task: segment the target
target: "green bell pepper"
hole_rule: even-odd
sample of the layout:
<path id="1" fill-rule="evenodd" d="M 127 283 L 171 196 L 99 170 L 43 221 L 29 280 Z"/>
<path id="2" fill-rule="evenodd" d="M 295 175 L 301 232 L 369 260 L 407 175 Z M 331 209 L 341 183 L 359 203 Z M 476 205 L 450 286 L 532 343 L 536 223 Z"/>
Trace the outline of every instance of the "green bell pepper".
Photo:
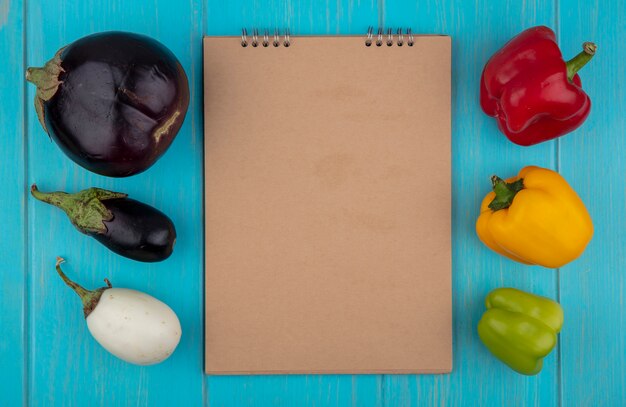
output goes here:
<path id="1" fill-rule="evenodd" d="M 488 349 L 500 360 L 519 373 L 527 375 L 535 375 L 541 371 L 544 357 L 549 354 L 556 344 L 557 340 L 556 336 L 563 324 L 563 310 L 558 303 L 548 298 L 539 296 L 512 288 L 500 288 L 494 290 L 487 295 L 485 302 L 487 309 L 478 324 L 478 333 L 481 340 Z"/>

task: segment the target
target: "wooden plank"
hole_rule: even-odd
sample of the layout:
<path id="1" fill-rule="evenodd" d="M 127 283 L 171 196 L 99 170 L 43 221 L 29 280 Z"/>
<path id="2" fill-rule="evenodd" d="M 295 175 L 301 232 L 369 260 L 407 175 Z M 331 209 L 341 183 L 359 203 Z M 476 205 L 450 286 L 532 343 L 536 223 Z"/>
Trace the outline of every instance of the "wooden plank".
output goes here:
<path id="1" fill-rule="evenodd" d="M 556 405 L 558 401 L 558 351 L 554 351 L 546 360 L 543 371 L 536 377 L 524 377 L 512 371 L 493 357 L 481 343 L 476 332 L 476 326 L 484 310 L 484 297 L 493 288 L 511 286 L 555 298 L 557 294 L 556 271 L 524 266 L 505 259 L 489 251 L 476 237 L 474 227 L 482 198 L 490 189 L 489 176 L 495 173 L 505 177 L 515 175 L 521 167 L 531 164 L 554 168 L 555 164 L 555 146 L 553 142 L 527 148 L 514 145 L 498 132 L 494 119 L 485 116 L 479 106 L 479 82 L 482 69 L 489 57 L 509 39 L 525 28 L 540 24 L 554 25 L 554 9 L 539 1 L 490 2 L 481 0 L 473 2 L 428 2 L 402 1 L 384 3 L 384 24 L 389 27 L 412 27 L 413 32 L 451 35 L 453 40 L 452 126 L 453 136 L 453 301 L 454 323 L 454 366 L 452 374 L 439 376 L 387 376 L 384 401 L 389 405 L 462 405 L 473 406 Z"/>
<path id="2" fill-rule="evenodd" d="M 30 102 L 28 111 L 30 182 L 37 182 L 41 189 L 74 191 L 93 186 L 126 192 L 132 197 L 159 208 L 171 217 L 177 228 L 178 239 L 173 255 L 166 261 L 154 264 L 139 263 L 117 256 L 92 239 L 77 233 L 60 210 L 29 199 L 29 212 L 31 244 L 29 261 L 32 266 L 30 275 L 31 321 L 30 343 L 31 347 L 30 396 L 33 405 L 199 405 L 203 403 L 202 351 L 202 206 L 201 69 L 200 56 L 202 17 L 202 4 L 195 0 L 176 2 L 160 0 L 151 3 L 110 1 L 104 2 L 59 1 L 52 6 L 41 0 L 28 1 L 28 64 L 40 65 L 53 56 L 57 49 L 85 35 L 105 30 L 126 30 L 150 35 L 165 44 L 178 56 L 188 75 L 191 86 L 190 108 L 183 127 L 170 149 L 153 168 L 142 174 L 126 179 L 111 179 L 92 174 L 73 163 L 46 136 L 38 123 Z M 172 357 L 158 366 L 140 367 L 125 363 L 104 351 L 89 334 L 82 316 L 79 300 L 55 275 L 54 264 L 56 255 L 64 256 L 68 261 L 66 269 L 69 275 L 88 287 L 100 287 L 105 276 L 116 286 L 134 288 L 151 294 L 169 304 L 179 316 L 183 329 L 182 341 Z M 35 88 L 28 86 L 28 100 L 33 97 Z"/>
<path id="3" fill-rule="evenodd" d="M 251 27 L 268 28 L 289 28 L 292 34 L 363 34 L 369 25 L 378 23 L 378 5 L 374 0 L 357 2 L 345 1 L 326 1 L 321 3 L 312 1 L 272 1 L 261 4 L 254 1 L 223 1 L 213 0 L 206 3 L 207 16 L 206 35 L 240 35 L 242 27 L 246 27 L 250 33 Z M 208 405 L 215 406 L 231 405 L 236 406 L 280 405 L 376 406 L 383 403 L 383 385 L 382 376 L 370 375 L 299 375 L 297 376 L 254 376 L 206 377 L 208 393 Z"/>
<path id="4" fill-rule="evenodd" d="M 25 281 L 28 273 L 25 197 L 26 199 L 25 177 L 26 159 L 25 148 L 27 144 L 24 134 L 24 94 L 23 77 L 24 73 L 23 52 L 24 48 L 23 37 L 23 2 L 19 0 L 0 0 L 0 42 L 5 63 L 0 66 L 0 113 L 0 121 L 4 136 L 0 140 L 0 178 L 3 182 L 3 196 L 0 200 L 0 213 L 4 214 L 3 226 L 4 231 L 0 236 L 0 262 L 4 268 L 0 275 L 0 286 L 2 290 L 0 297 L 0 325 L 2 329 L 2 339 L 0 339 L 0 359 L 3 365 L 0 370 L 1 398 L 8 405 L 21 406 L 25 401 L 27 382 L 25 378 L 27 359 L 26 324 L 28 311 L 25 294 Z"/>
<path id="5" fill-rule="evenodd" d="M 481 1 L 472 3 L 347 1 L 318 3 L 311 2 L 206 2 L 204 22 L 201 0 L 191 0 L 182 4 L 158 0 L 156 4 L 63 2 L 46 9 L 42 0 L 31 0 L 24 14 L 21 0 L 0 0 L 0 42 L 7 62 L 0 73 L 0 122 L 5 130 L 0 156 L 7 165 L 0 168 L 5 190 L 0 209 L 13 215 L 4 221 L 7 232 L 0 243 L 0 256 L 10 272 L 0 273 L 3 338 L 0 342 L 2 402 L 19 406 L 28 392 L 32 405 L 76 405 L 80 403 L 127 405 L 189 404 L 230 405 L 556 405 L 620 405 L 625 398 L 626 356 L 623 261 L 625 193 L 619 181 L 626 171 L 618 153 L 624 151 L 625 93 L 618 79 L 624 77 L 624 0 L 581 5 L 571 0 L 562 0 L 558 6 L 561 44 L 566 55 L 578 51 L 581 40 L 596 40 L 601 52 L 581 75 L 594 104 L 590 119 L 579 131 L 556 142 L 524 149 L 508 143 L 478 106 L 478 82 L 483 64 L 496 49 L 523 28 L 536 24 L 556 25 L 555 10 L 536 1 L 501 4 Z M 289 26 L 294 33 L 360 33 L 383 18 L 388 26 L 412 26 L 415 31 L 453 35 L 454 245 L 455 366 L 451 376 L 310 376 L 202 377 L 202 267 L 201 168 L 202 164 L 200 35 L 204 23 L 208 34 L 239 34 L 240 26 Z M 192 104 L 185 124 L 171 150 L 149 172 L 129 179 L 113 180 L 90 174 L 67 159 L 40 129 L 31 104 L 34 88 L 27 88 L 28 136 L 23 135 L 23 15 L 27 16 L 28 63 L 42 65 L 59 47 L 92 32 L 113 29 L 133 30 L 155 36 L 179 55 L 192 83 Z M 586 202 L 596 225 L 596 235 L 585 256 L 560 272 L 516 265 L 487 251 L 476 239 L 472 227 L 491 172 L 510 176 L 527 163 L 555 167 L 558 152 L 560 169 Z M 124 364 L 103 351 L 87 333 L 77 299 L 58 281 L 53 269 L 55 255 L 66 255 L 68 273 L 90 287 L 98 286 L 105 275 L 117 285 L 145 290 L 168 302 L 181 317 L 184 339 L 175 355 L 161 366 L 141 368 Z M 77 233 L 59 211 L 28 199 L 24 188 L 35 180 L 42 188 L 75 191 L 92 185 L 122 190 L 169 213 L 177 225 L 179 239 L 174 256 L 162 264 L 144 265 L 116 257 L 91 239 Z M 522 377 L 505 368 L 482 347 L 475 332 L 485 294 L 494 287 L 509 285 L 556 297 L 558 281 L 567 318 L 561 338 L 561 370 L 556 352 L 547 357 L 543 373 L 533 378 Z M 24 379 L 28 345 L 30 349 L 30 376 Z M 30 224 L 27 235 L 23 232 L 26 219 Z"/>
<path id="6" fill-rule="evenodd" d="M 361 34 L 367 31 L 368 25 L 375 25 L 379 18 L 379 3 L 375 0 L 360 0 L 356 2 L 345 0 L 335 1 L 325 0 L 321 2 L 310 0 L 302 1 L 290 0 L 284 1 L 276 0 L 260 3 L 249 0 L 241 0 L 225 2 L 214 0 L 207 0 L 206 13 L 206 35 L 241 35 L 241 28 L 247 28 L 249 32 L 253 27 L 260 28 L 278 28 L 282 31 L 288 27 L 293 35 L 326 34 L 330 35 L 339 34 Z"/>
<path id="7" fill-rule="evenodd" d="M 582 41 L 595 41 L 599 46 L 597 55 L 580 73 L 584 88 L 592 99 L 592 109 L 589 117 L 581 128 L 561 139 L 559 157 L 561 172 L 578 192 L 590 211 L 595 227 L 595 235 L 584 255 L 577 261 L 563 268 L 560 278 L 561 301 L 565 312 L 565 325 L 561 335 L 562 385 L 561 398 L 565 406 L 583 405 L 606 406 L 624 405 L 626 398 L 626 310 L 625 302 L 626 278 L 624 273 L 626 253 L 624 245 L 626 238 L 626 194 L 623 181 L 626 170 L 626 160 L 621 156 L 626 150 L 626 115 L 626 93 L 621 78 L 626 77 L 624 38 L 626 34 L 626 1 L 593 2 L 582 5 L 577 1 L 561 0 L 559 8 L 559 38 L 564 57 L 569 58 L 580 52 Z"/>

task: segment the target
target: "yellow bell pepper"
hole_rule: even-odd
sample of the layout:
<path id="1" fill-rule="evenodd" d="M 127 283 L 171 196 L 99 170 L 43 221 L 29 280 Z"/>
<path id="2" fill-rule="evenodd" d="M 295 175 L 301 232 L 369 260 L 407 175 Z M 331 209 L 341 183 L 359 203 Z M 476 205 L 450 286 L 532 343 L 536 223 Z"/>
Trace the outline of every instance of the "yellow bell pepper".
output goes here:
<path id="1" fill-rule="evenodd" d="M 560 267 L 578 258 L 583 252 L 593 235 L 593 225 L 589 214 L 580 198 L 559 173 L 552 170 L 531 166 L 522 169 L 517 176 L 504 181 L 496 176 L 492 177 L 493 192 L 486 195 L 481 206 L 481 213 L 476 224 L 476 231 L 481 241 L 492 250 L 511 259 L 525 264 L 556 268 Z"/>

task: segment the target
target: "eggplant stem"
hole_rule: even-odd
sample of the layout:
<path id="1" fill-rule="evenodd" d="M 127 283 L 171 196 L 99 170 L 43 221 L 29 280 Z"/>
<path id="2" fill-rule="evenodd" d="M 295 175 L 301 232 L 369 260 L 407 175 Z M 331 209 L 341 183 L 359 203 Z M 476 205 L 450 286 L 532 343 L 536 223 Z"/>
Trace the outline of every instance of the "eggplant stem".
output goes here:
<path id="1" fill-rule="evenodd" d="M 41 201 L 50 204 L 59 208 L 67 212 L 67 211 L 71 205 L 71 196 L 64 192 L 54 192 L 46 193 L 39 191 L 37 185 L 33 184 L 31 187 L 31 192 L 32 196 Z"/>
<path id="2" fill-rule="evenodd" d="M 98 304 L 103 292 L 107 289 L 112 288 L 110 281 L 106 278 L 107 287 L 99 288 L 95 290 L 88 290 L 68 278 L 59 266 L 66 261 L 57 255 L 56 264 L 56 270 L 65 283 L 67 285 L 80 297 L 83 305 L 83 312 L 86 319 Z"/>
<path id="3" fill-rule="evenodd" d="M 62 83 L 58 76 L 65 71 L 61 65 L 62 63 L 61 54 L 65 48 L 61 48 L 52 59 L 47 62 L 43 67 L 31 67 L 27 68 L 25 77 L 27 81 L 33 83 L 37 88 L 34 103 L 38 119 L 44 130 L 44 131 L 49 132 L 45 123 L 45 117 L 43 104 L 52 98 L 57 92 L 59 87 Z"/>
<path id="4" fill-rule="evenodd" d="M 35 183 L 31 187 L 31 193 L 36 199 L 62 209 L 67 215 L 74 226 L 80 231 L 88 235 L 99 234 L 107 234 L 107 228 L 105 222 L 113 220 L 113 213 L 106 206 L 103 202 L 113 199 L 119 199 L 126 198 L 127 194 L 106 190 L 99 188 L 90 188 L 73 194 L 69 194 L 61 191 L 53 192 L 40 192 Z"/>
<path id="5" fill-rule="evenodd" d="M 60 264 L 64 263 L 66 259 L 60 258 L 62 257 L 57 256 L 56 263 L 56 269 L 58 273 L 65 283 L 77 293 L 82 300 L 87 295 L 92 292 L 85 289 L 85 288 L 71 280 L 70 280 L 62 270 Z"/>

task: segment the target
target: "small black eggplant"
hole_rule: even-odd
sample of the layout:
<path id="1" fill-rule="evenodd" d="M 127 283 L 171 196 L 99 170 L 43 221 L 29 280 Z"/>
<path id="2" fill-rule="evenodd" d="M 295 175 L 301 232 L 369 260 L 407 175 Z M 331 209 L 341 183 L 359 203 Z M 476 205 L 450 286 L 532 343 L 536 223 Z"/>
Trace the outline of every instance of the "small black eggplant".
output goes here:
<path id="1" fill-rule="evenodd" d="M 105 32 L 84 37 L 59 50 L 54 57 L 41 68 L 27 68 L 26 79 L 36 85 L 35 106 L 39 120 L 44 129 L 63 151 L 75 162 L 88 170 L 105 176 L 124 177 L 140 173 L 154 164 L 170 145 L 182 125 L 189 103 L 188 81 L 184 70 L 174 54 L 156 40 L 140 35 L 121 32 Z"/>
<path id="2" fill-rule="evenodd" d="M 55 206 L 63 210 L 68 216 L 73 225 L 80 231 L 94 238 L 114 252 L 134 260 L 145 262 L 155 262 L 164 260 L 171 255 L 176 238 L 175 228 L 171 220 L 164 214 L 158 210 L 141 202 L 127 198 L 126 194 L 109 191 L 98 188 L 90 188 L 74 194 L 68 194 L 64 192 L 52 192 L 48 193 L 40 192 L 34 183 L 31 188 L 32 195 L 37 199 Z"/>

